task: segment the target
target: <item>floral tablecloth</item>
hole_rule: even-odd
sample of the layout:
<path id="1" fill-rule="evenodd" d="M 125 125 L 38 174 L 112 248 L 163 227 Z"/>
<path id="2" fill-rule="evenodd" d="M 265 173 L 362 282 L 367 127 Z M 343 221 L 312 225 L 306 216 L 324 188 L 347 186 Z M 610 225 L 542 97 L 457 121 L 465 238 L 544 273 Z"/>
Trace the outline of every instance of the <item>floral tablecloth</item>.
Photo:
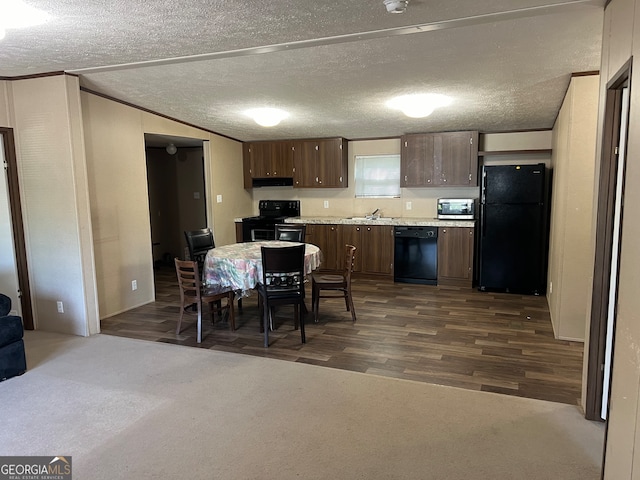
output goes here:
<path id="1" fill-rule="evenodd" d="M 299 244 L 295 242 L 275 241 L 261 241 L 259 242 L 250 242 L 238 243 L 212 248 L 207 254 L 204 265 L 204 283 L 231 287 L 235 290 L 242 291 L 242 295 L 248 295 L 262 279 L 263 273 L 262 269 L 261 246 L 274 247 L 288 247 Z M 322 261 L 322 253 L 317 246 L 310 244 L 305 244 L 305 271 L 307 275 L 319 267 Z"/>

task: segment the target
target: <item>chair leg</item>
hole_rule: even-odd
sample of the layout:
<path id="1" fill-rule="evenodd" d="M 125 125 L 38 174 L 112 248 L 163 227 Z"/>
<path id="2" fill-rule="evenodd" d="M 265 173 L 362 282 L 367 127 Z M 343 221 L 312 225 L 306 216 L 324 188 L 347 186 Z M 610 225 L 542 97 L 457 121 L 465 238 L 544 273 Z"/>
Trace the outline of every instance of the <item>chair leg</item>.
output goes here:
<path id="1" fill-rule="evenodd" d="M 239 313 L 242 313 L 243 312 L 242 307 L 242 298 L 239 298 L 237 304 L 238 302 L 238 309 Z"/>
<path id="2" fill-rule="evenodd" d="M 318 324 L 319 304 L 320 292 L 320 288 L 316 285 L 314 285 L 313 296 L 313 305 L 312 309 L 314 312 L 314 322 Z"/>
<path id="3" fill-rule="evenodd" d="M 356 321 L 356 315 L 352 297 L 351 292 L 352 291 L 348 290 L 346 292 L 348 300 L 349 306 L 350 304 L 350 309 L 352 318 L 352 322 L 355 323 Z"/>
<path id="4" fill-rule="evenodd" d="M 269 341 L 268 336 L 270 327 L 269 325 L 270 311 L 269 307 L 265 301 L 263 301 L 263 321 L 264 343 L 264 347 L 267 348 L 269 347 Z"/>
<path id="5" fill-rule="evenodd" d="M 197 321 L 197 343 L 201 343 L 202 339 L 202 304 L 200 301 L 197 305 L 197 312 L 198 316 Z"/>
<path id="6" fill-rule="evenodd" d="M 349 295 L 346 289 L 344 291 L 343 289 L 345 304 L 347 312 L 348 311 L 350 310 L 349 297 Z"/>
<path id="7" fill-rule="evenodd" d="M 263 319 L 264 313 L 263 308 L 264 310 L 264 302 L 261 295 L 259 295 L 258 298 L 258 304 L 259 314 L 260 322 L 259 320 L 260 333 L 263 333 L 264 323 L 262 319 Z"/>
<path id="8" fill-rule="evenodd" d="M 296 309 L 297 317 L 299 320 L 301 336 L 301 341 L 304 345 L 306 342 L 305 328 L 304 319 L 304 315 L 302 315 L 302 309 L 300 308 L 296 305 Z"/>
<path id="9" fill-rule="evenodd" d="M 297 330 L 299 329 L 299 320 L 300 316 L 301 308 L 298 304 L 295 304 L 294 307 L 294 329 Z"/>
<path id="10" fill-rule="evenodd" d="M 177 325 L 176 331 L 176 335 L 180 334 L 181 324 L 183 318 L 185 306 L 181 306 L 180 311 L 180 316 Z"/>
<path id="11" fill-rule="evenodd" d="M 229 322 L 231 330 L 231 331 L 235 331 L 236 330 L 235 321 L 234 302 L 235 292 L 231 291 L 228 298 L 227 299 L 229 311 Z"/>

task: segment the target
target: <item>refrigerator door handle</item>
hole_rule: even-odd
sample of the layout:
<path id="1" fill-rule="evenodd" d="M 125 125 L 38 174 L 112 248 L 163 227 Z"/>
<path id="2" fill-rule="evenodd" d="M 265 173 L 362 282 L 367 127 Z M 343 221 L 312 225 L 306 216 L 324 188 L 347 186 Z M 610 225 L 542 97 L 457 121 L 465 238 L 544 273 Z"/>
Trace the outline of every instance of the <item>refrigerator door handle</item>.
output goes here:
<path id="1" fill-rule="evenodd" d="M 482 177 L 482 181 L 481 186 L 482 184 L 481 193 L 481 205 L 484 205 L 486 202 L 486 197 L 485 199 L 486 193 L 486 172 L 483 167 Z"/>

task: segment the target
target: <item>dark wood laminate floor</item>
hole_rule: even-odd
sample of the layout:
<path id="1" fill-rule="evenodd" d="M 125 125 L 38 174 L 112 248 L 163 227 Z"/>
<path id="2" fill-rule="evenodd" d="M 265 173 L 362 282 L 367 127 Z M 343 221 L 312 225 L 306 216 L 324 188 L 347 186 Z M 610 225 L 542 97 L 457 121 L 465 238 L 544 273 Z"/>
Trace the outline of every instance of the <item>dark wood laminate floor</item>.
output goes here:
<path id="1" fill-rule="evenodd" d="M 342 299 L 321 299 L 319 323 L 315 324 L 310 313 L 306 321 L 307 344 L 301 345 L 299 332 L 293 329 L 293 308 L 281 307 L 275 314 L 275 331 L 270 335 L 271 345 L 267 350 L 262 345 L 256 294 L 243 300 L 243 313 L 236 312 L 237 331 L 231 332 L 227 324 L 216 316 L 216 322 L 211 325 L 208 315 L 203 323 L 203 342 L 196 344 L 195 314 L 184 318 L 181 335 L 174 334 L 179 313 L 179 296 L 174 269 L 161 268 L 156 271 L 156 302 L 101 320 L 102 333 L 280 359 L 404 379 L 546 400 L 577 405 L 580 398 L 583 343 L 554 340 L 546 299 L 542 297 L 480 292 L 471 289 L 404 284 L 366 279 L 353 279 L 353 293 L 358 320 L 354 325 Z"/>

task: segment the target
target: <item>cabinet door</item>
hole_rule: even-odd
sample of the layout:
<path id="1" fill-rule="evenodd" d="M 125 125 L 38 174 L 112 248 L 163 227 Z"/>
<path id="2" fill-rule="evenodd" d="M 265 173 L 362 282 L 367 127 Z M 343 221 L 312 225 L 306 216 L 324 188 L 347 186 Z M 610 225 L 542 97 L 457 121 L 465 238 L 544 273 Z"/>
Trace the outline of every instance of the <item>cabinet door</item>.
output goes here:
<path id="1" fill-rule="evenodd" d="M 253 185 L 252 184 L 252 167 L 251 162 L 250 145 L 247 143 L 243 143 L 243 181 L 245 189 L 251 189 Z"/>
<path id="2" fill-rule="evenodd" d="M 366 227 L 363 225 L 341 225 L 342 239 L 339 243 L 343 253 L 346 245 L 352 245 L 356 247 L 353 272 L 360 272 L 362 268 L 363 247 L 362 246 L 362 230 Z M 344 261 L 345 254 L 341 254 L 339 266 L 341 270 L 345 268 Z"/>
<path id="3" fill-rule="evenodd" d="M 438 284 L 471 287 L 473 278 L 473 261 L 474 229 L 466 227 L 440 227 L 438 233 Z"/>
<path id="4" fill-rule="evenodd" d="M 433 153 L 433 139 L 431 135 L 427 134 L 412 134 L 401 137 L 401 187 L 423 187 L 430 184 L 433 173 L 432 155 Z"/>
<path id="5" fill-rule="evenodd" d="M 373 225 L 363 226 L 362 237 L 362 251 L 361 256 L 362 266 L 361 270 L 366 273 L 390 275 L 393 271 L 393 251 L 394 245 L 393 226 Z"/>
<path id="6" fill-rule="evenodd" d="M 318 156 L 316 176 L 318 177 L 317 186 L 331 188 L 347 187 L 347 146 L 345 141 L 341 138 L 325 139 L 317 141 L 318 147 Z"/>
<path id="7" fill-rule="evenodd" d="M 293 177 L 293 142 L 287 141 L 279 141 L 277 142 L 271 142 L 271 158 L 269 167 L 270 171 L 266 176 L 279 177 Z"/>
<path id="8" fill-rule="evenodd" d="M 339 270 L 338 263 L 339 256 L 337 250 L 339 242 L 339 230 L 337 225 L 317 224 L 307 225 L 307 234 L 308 242 L 318 246 L 322 252 L 323 260 L 319 270 L 324 271 L 335 271 Z"/>
<path id="9" fill-rule="evenodd" d="M 421 133 L 416 135 L 403 135 L 400 141 L 402 147 L 400 151 L 400 187 L 423 187 L 426 183 L 426 174 L 425 170 L 426 164 L 429 136 Z"/>
<path id="10" fill-rule="evenodd" d="M 472 186 L 477 185 L 477 132 L 465 131 L 461 132 L 450 132 L 433 134 L 433 184 L 441 186 Z"/>
<path id="11" fill-rule="evenodd" d="M 238 243 L 243 241 L 243 227 L 242 222 L 235 222 L 236 242 Z"/>
<path id="12" fill-rule="evenodd" d="M 264 178 L 269 176 L 271 163 L 271 146 L 270 142 L 254 142 L 249 144 L 250 160 L 251 164 L 252 178 Z"/>
<path id="13" fill-rule="evenodd" d="M 315 187 L 317 185 L 316 176 L 316 167 L 318 160 L 318 144 L 314 141 L 298 141 L 294 143 L 294 156 L 293 158 L 294 164 L 293 183 L 294 187 L 305 188 Z"/>

